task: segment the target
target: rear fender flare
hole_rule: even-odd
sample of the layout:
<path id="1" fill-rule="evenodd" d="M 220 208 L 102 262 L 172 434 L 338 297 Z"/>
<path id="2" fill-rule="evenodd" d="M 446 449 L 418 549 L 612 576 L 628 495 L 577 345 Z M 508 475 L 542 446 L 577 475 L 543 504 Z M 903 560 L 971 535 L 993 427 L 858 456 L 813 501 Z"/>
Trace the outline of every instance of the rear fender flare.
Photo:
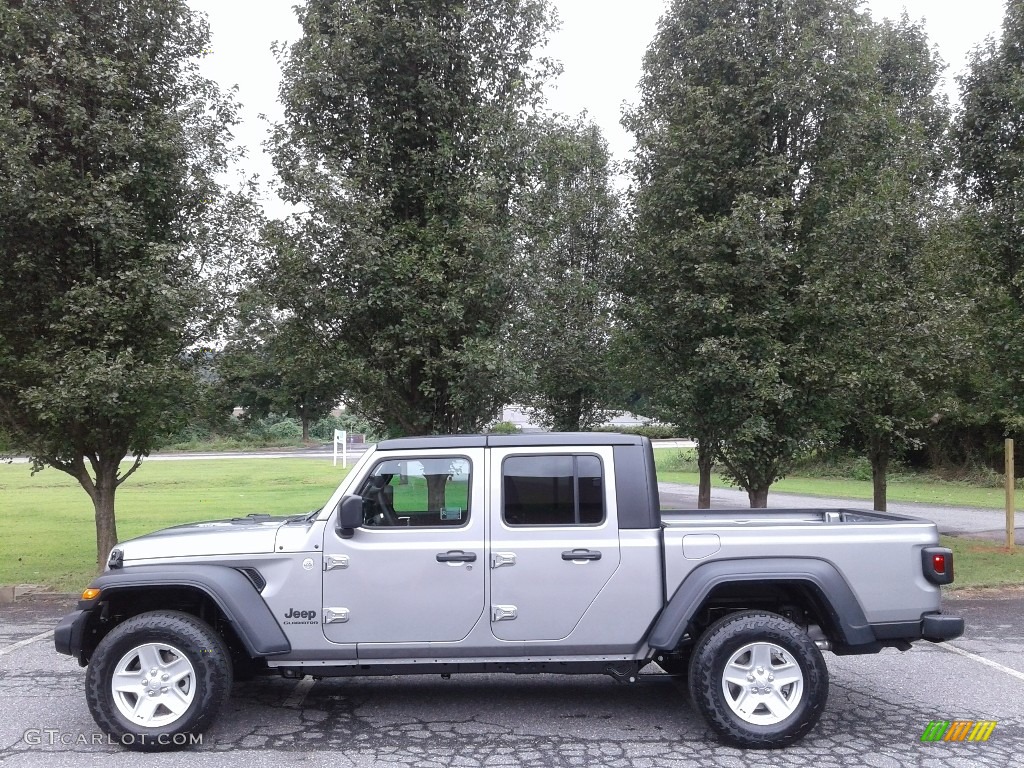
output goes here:
<path id="1" fill-rule="evenodd" d="M 848 646 L 866 645 L 875 642 L 876 638 L 853 591 L 834 565 L 823 560 L 812 558 L 760 558 L 717 560 L 698 566 L 681 583 L 656 621 L 647 642 L 655 650 L 672 650 L 676 648 L 691 621 L 715 588 L 725 584 L 741 582 L 751 582 L 810 585 L 821 596 L 833 625 L 839 630 L 842 644 Z"/>

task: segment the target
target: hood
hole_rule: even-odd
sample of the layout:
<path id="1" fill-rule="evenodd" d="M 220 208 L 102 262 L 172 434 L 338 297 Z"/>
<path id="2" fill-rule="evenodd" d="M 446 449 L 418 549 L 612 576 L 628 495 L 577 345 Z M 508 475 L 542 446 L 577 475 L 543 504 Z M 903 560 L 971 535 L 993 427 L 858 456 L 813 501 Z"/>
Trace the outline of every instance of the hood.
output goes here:
<path id="1" fill-rule="evenodd" d="M 124 563 L 139 560 L 182 557 L 202 557 L 214 555 L 260 554 L 273 552 L 278 529 L 289 522 L 305 520 L 305 516 L 275 516 L 254 514 L 247 517 L 185 524 L 164 529 L 133 539 L 118 544 L 111 553 L 111 559 L 118 557 L 117 552 L 121 551 Z"/>

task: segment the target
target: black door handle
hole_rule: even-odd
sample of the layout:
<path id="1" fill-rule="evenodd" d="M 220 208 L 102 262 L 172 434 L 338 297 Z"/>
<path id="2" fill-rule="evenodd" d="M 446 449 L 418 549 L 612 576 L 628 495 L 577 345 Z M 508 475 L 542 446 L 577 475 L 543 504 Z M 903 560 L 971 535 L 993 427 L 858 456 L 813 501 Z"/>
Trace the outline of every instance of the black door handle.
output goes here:
<path id="1" fill-rule="evenodd" d="M 602 553 L 599 551 L 582 550 L 563 551 L 561 556 L 563 560 L 569 561 L 578 560 L 590 560 L 595 561 L 601 559 Z"/>
<path id="2" fill-rule="evenodd" d="M 461 551 L 450 551 L 446 553 L 439 553 L 435 556 L 438 562 L 475 562 L 478 556 L 474 553 L 468 553 Z"/>

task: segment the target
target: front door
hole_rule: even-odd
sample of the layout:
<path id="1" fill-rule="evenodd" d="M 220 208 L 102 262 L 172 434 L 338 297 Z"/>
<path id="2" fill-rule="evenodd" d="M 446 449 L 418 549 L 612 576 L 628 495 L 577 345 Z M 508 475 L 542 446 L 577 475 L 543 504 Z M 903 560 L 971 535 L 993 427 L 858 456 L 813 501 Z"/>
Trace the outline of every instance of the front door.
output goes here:
<path id="1" fill-rule="evenodd" d="M 490 498 L 492 507 L 490 608 L 493 636 L 506 641 L 555 641 L 567 639 L 619 565 L 619 537 L 614 505 L 609 503 L 611 450 L 597 447 L 585 453 L 567 453 L 562 449 L 492 449 L 490 464 L 492 483 Z"/>
<path id="2" fill-rule="evenodd" d="M 484 448 L 447 452 L 435 451 L 406 458 L 383 458 L 374 465 L 358 493 L 364 499 L 364 524 L 348 539 L 342 538 L 331 524 L 324 538 L 323 625 L 327 640 L 337 643 L 406 643 L 455 642 L 465 638 L 484 613 L 486 568 L 483 464 Z"/>

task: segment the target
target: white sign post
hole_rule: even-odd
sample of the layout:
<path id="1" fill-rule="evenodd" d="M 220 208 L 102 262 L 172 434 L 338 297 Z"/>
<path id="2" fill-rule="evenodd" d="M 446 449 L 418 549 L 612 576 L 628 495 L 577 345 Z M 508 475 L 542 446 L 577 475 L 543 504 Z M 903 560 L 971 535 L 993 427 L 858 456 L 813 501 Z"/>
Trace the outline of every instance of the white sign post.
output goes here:
<path id="1" fill-rule="evenodd" d="M 343 468 L 347 468 L 347 431 L 338 430 L 334 430 L 333 453 L 333 460 L 334 466 L 337 466 L 339 444 L 341 445 L 342 463 Z"/>

